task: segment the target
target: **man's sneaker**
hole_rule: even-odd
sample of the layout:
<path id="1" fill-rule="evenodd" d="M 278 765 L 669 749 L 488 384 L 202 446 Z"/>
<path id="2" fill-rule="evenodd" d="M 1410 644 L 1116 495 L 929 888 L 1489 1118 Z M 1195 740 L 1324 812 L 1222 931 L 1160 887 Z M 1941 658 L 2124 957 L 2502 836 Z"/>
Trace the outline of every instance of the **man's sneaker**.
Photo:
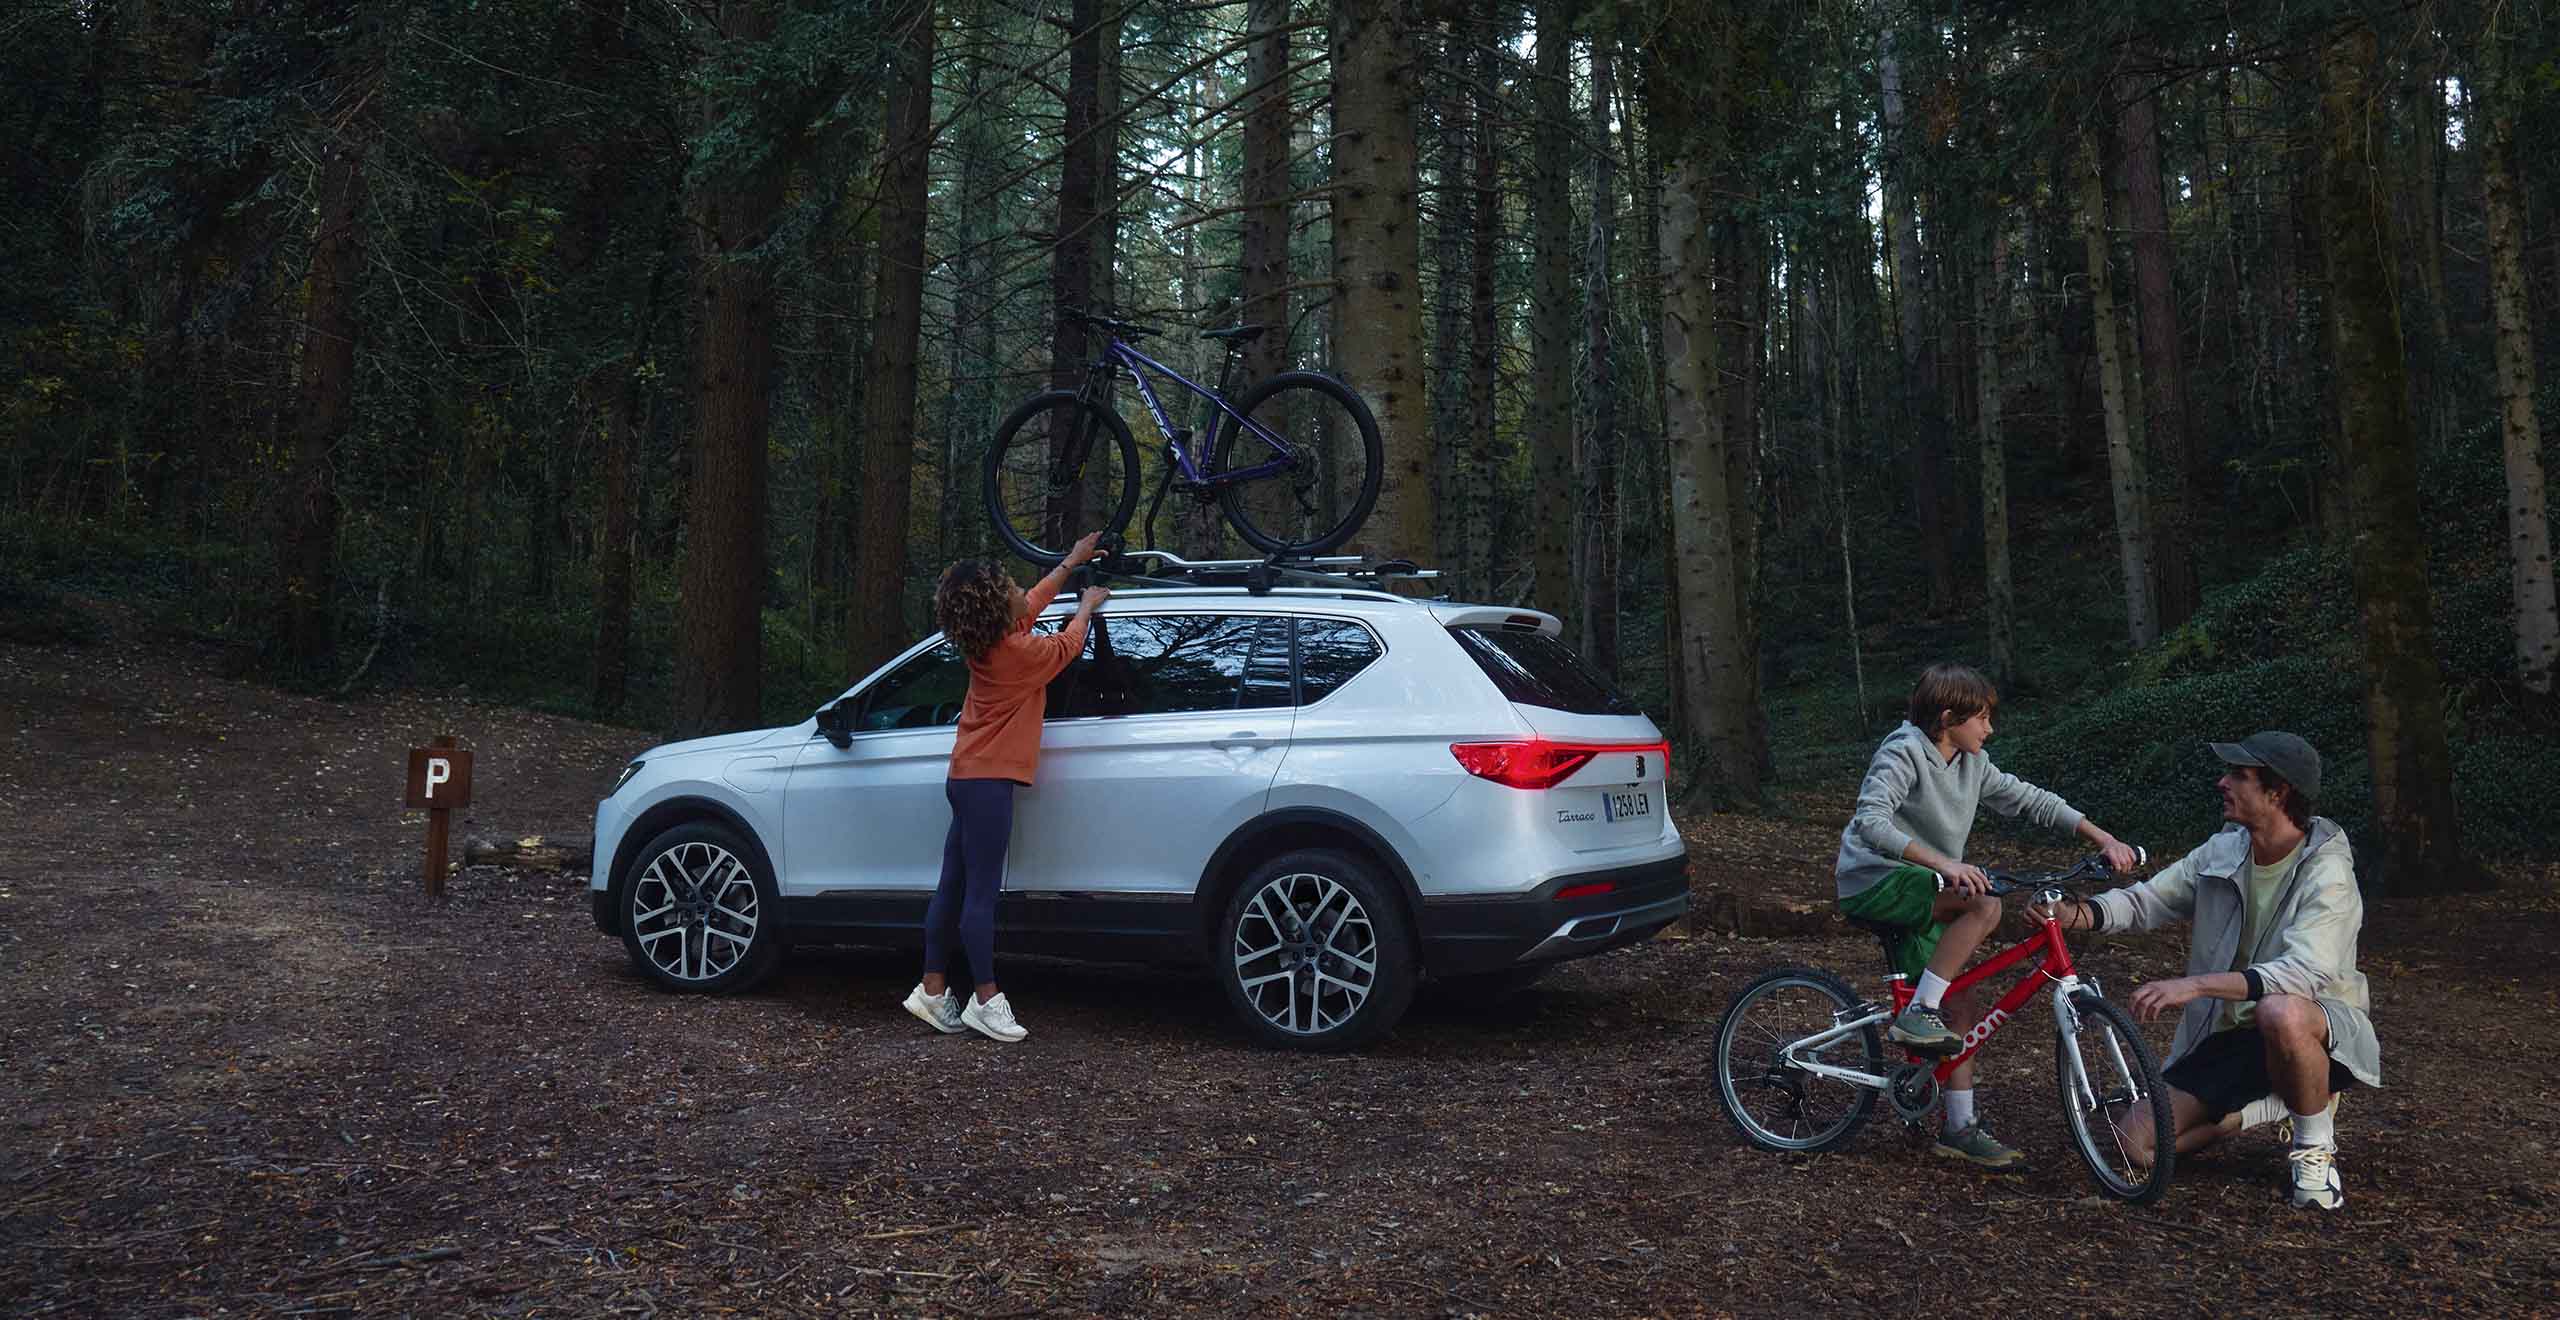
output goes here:
<path id="1" fill-rule="evenodd" d="M 2024 1166 L 2026 1156 L 2000 1142 L 1976 1122 L 1956 1132 L 1942 1132 L 1933 1148 L 1933 1153 L 1942 1156 L 1962 1159 L 1986 1169 L 2006 1169 Z"/>
<path id="2" fill-rule="evenodd" d="M 972 995 L 958 1017 L 962 1023 L 995 1040 L 1006 1042 L 1020 1041 L 1027 1036 L 1027 1029 L 1017 1023 L 1006 997 L 1001 992 L 990 999 L 981 1002 Z"/>
<path id="3" fill-rule="evenodd" d="M 1940 1009 L 1921 1006 L 1915 1001 L 1898 1015 L 1890 1025 L 1888 1035 L 1892 1040 L 1920 1053 L 1941 1055 L 1954 1053 L 1961 1046 L 1961 1037 L 1949 1027 Z"/>
<path id="4" fill-rule="evenodd" d="M 963 1013 L 954 994 L 947 990 L 938 996 L 928 995 L 920 982 L 904 1000 L 903 1005 L 909 1012 L 936 1029 L 947 1034 L 956 1034 L 964 1029 Z"/>
<path id="5" fill-rule="evenodd" d="M 2336 1167 L 2335 1145 L 2293 1146 L 2287 1153 L 2290 1177 L 2290 1199 L 2293 1206 L 2335 1210 L 2343 1204 L 2342 1184 Z"/>

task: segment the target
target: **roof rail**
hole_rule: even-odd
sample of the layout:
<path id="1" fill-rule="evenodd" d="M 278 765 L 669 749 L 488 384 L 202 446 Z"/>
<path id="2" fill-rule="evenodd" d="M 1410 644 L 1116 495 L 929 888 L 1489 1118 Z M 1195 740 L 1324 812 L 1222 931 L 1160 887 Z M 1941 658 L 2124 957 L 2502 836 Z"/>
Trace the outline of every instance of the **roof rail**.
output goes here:
<path id="1" fill-rule="evenodd" d="M 1143 549 L 1118 551 L 1094 563 L 1094 573 L 1150 587 L 1241 586 L 1253 595 L 1267 595 L 1275 587 L 1320 587 L 1371 592 L 1384 590 L 1388 579 L 1438 579 L 1440 570 L 1422 568 L 1403 558 L 1376 560 L 1357 555 L 1309 556 L 1298 557 L 1275 555 L 1259 559 L 1187 560 L 1171 552 Z M 1139 565 L 1153 566 L 1139 572 Z"/>

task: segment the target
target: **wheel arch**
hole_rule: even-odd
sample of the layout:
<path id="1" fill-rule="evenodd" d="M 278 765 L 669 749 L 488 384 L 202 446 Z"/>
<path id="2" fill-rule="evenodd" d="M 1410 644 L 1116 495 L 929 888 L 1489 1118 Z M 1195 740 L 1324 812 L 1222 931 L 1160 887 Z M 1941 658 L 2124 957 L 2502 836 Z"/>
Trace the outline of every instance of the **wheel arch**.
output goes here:
<path id="1" fill-rule="evenodd" d="M 632 865 L 643 847 L 667 829 L 699 821 L 714 821 L 733 831 L 752 854 L 756 863 L 779 890 L 779 874 L 759 832 L 734 808 L 713 798 L 689 795 L 666 799 L 647 808 L 624 830 L 612 860 L 607 889 L 611 928 L 608 934 L 624 935 L 622 911 Z M 787 923 L 777 923 L 777 932 L 788 936 Z"/>
<path id="2" fill-rule="evenodd" d="M 1335 848 L 1373 862 L 1391 880 L 1400 899 L 1408 930 L 1419 932 L 1420 895 L 1417 881 L 1400 855 L 1375 829 L 1344 813 L 1320 807 L 1295 807 L 1267 813 L 1236 828 L 1213 852 L 1196 887 L 1195 918 L 1204 958 L 1216 948 L 1216 926 L 1243 877 L 1258 861 L 1291 849 L 1312 847 Z M 1421 953 L 1417 939 L 1414 955 L 1419 970 Z"/>

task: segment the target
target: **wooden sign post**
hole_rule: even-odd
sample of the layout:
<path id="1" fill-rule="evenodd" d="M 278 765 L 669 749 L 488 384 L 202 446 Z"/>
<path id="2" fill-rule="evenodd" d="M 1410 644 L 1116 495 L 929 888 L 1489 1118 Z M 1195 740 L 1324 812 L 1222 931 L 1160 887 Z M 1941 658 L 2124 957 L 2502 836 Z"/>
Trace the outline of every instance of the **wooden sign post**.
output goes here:
<path id="1" fill-rule="evenodd" d="M 451 734 L 436 737 L 428 748 L 409 748 L 405 805 L 428 810 L 429 819 L 425 867 L 425 890 L 430 898 L 443 899 L 451 811 L 469 805 L 473 753 L 457 748 Z"/>

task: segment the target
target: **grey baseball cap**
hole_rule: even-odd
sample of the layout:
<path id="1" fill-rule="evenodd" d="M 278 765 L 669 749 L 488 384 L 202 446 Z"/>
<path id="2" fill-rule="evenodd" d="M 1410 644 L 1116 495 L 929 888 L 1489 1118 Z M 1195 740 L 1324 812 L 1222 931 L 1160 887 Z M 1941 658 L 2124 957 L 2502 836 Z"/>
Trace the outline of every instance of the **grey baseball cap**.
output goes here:
<path id="1" fill-rule="evenodd" d="M 2261 731 L 2235 743 L 2214 742 L 2207 744 L 2215 756 L 2229 765 L 2264 767 L 2293 785 L 2308 799 L 2316 800 L 2319 795 L 2322 762 L 2319 754 L 2308 741 L 2293 733 L 2277 731 Z"/>

